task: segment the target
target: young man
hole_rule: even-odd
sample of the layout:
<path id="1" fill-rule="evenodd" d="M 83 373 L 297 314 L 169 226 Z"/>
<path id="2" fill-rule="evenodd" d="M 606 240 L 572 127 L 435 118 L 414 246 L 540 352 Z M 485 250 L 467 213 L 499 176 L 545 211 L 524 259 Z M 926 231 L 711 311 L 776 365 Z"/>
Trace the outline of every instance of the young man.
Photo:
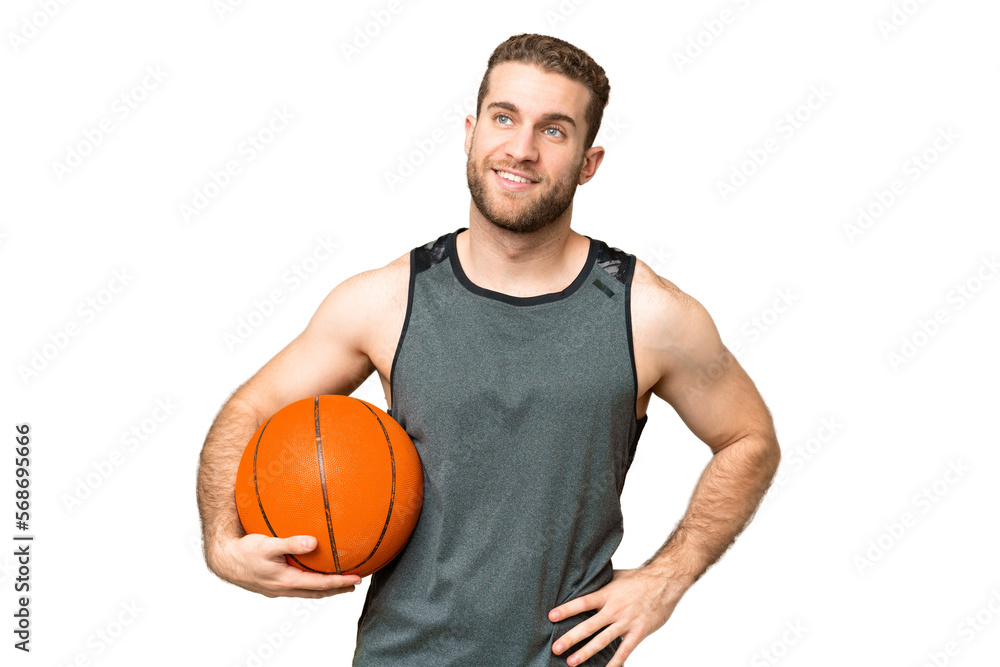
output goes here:
<path id="1" fill-rule="evenodd" d="M 221 578 L 267 596 L 321 597 L 352 591 L 360 578 L 303 572 L 285 564 L 284 553 L 309 553 L 317 543 L 311 535 L 281 539 L 242 533 L 233 496 L 236 469 L 245 444 L 264 419 L 285 405 L 306 396 L 350 393 L 377 370 L 392 415 L 411 435 L 425 470 L 425 497 L 416 530 L 399 557 L 373 576 L 359 623 L 354 665 L 393 666 L 582 664 L 620 666 L 642 640 L 665 623 L 685 591 L 721 556 L 752 517 L 776 470 L 780 456 L 769 411 L 750 379 L 725 347 L 704 307 L 632 255 L 570 229 L 574 189 L 594 178 L 605 151 L 593 145 L 610 89 L 605 73 L 587 54 L 558 38 L 518 34 L 496 48 L 480 88 L 477 117 L 466 118 L 467 177 L 472 198 L 468 227 L 443 235 L 381 267 L 346 279 L 327 296 L 304 331 L 233 394 L 212 425 L 202 453 L 198 489 L 208 566 Z M 612 570 L 611 558 L 623 537 L 620 496 L 652 395 L 667 401 L 713 453 L 683 519 L 657 554 L 639 569 Z"/>

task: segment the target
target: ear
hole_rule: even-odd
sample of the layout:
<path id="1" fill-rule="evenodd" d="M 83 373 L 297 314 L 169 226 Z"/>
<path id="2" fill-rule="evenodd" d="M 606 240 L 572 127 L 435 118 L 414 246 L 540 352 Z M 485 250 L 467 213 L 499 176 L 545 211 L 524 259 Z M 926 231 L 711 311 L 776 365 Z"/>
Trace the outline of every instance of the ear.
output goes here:
<path id="1" fill-rule="evenodd" d="M 583 185 L 593 178 L 605 154 L 605 148 L 598 146 L 594 146 L 586 151 L 584 155 L 584 159 L 582 164 L 578 181 L 578 185 Z"/>
<path id="2" fill-rule="evenodd" d="M 464 149 L 467 156 L 470 154 L 473 134 L 474 132 L 477 119 L 471 115 L 468 115 L 465 120 L 465 129 L 466 135 Z"/>

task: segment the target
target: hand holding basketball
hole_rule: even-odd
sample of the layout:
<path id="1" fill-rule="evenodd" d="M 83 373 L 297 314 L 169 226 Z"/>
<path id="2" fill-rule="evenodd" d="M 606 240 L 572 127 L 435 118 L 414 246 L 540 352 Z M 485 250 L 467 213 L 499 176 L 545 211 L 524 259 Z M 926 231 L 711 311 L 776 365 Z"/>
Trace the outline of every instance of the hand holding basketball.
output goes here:
<path id="1" fill-rule="evenodd" d="M 403 551 L 418 521 L 423 501 L 423 471 L 417 450 L 403 427 L 379 408 L 363 400 L 341 395 L 322 395 L 298 400 L 280 409 L 261 425 L 247 444 L 239 466 L 235 488 L 235 498 L 241 524 L 246 532 L 279 538 L 312 535 L 316 545 L 302 551 L 286 551 L 288 564 L 311 573 L 368 576 L 385 566 Z"/>
<path id="2" fill-rule="evenodd" d="M 210 561 L 213 571 L 222 578 L 248 590 L 270 597 L 294 597 L 321 598 L 352 591 L 361 578 L 355 575 L 320 574 L 301 570 L 288 564 L 285 554 L 305 554 L 314 550 L 317 544 L 316 539 L 310 536 L 297 536 L 286 538 L 269 537 L 258 534 L 248 534 L 243 537 L 220 544 Z"/>
<path id="3" fill-rule="evenodd" d="M 323 395 L 300 400 L 283 407 L 262 424 L 247 444 L 238 468 L 234 494 L 240 522 L 246 535 L 218 535 L 211 541 L 206 537 L 206 558 L 211 570 L 220 577 L 243 588 L 269 597 L 288 596 L 319 598 L 352 591 L 361 578 L 380 569 L 402 553 L 419 518 L 423 497 L 423 475 L 419 454 L 403 427 L 378 407 L 359 399 L 337 395 Z"/>

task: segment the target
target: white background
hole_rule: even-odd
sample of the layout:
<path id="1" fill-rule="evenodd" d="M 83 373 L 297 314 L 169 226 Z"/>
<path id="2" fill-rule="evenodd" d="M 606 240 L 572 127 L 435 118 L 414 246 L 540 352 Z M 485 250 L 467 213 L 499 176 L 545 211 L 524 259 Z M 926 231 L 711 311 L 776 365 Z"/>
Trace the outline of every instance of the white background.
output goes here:
<path id="1" fill-rule="evenodd" d="M 347 276 L 377 266 L 469 221 L 462 127 L 492 49 L 513 33 L 538 32 L 560 36 L 589 52 L 607 71 L 613 89 L 601 139 L 608 152 L 595 180 L 578 190 L 573 228 L 635 254 L 704 304 L 771 408 L 784 455 L 779 480 L 736 545 L 685 595 L 669 622 L 640 645 L 627 665 L 993 665 L 1000 652 L 997 389 L 1000 282 L 988 262 L 1000 252 L 996 192 L 1000 5 L 989 2 L 794 1 L 470 3 L 403 0 L 393 15 L 384 1 L 335 8 L 333 3 L 249 1 L 220 12 L 221 2 L 70 2 L 44 14 L 39 1 L 4 2 L 0 56 L 2 111 L 0 246 L 3 324 L 2 541 L 13 546 L 13 425 L 27 421 L 32 427 L 32 654 L 13 650 L 14 546 L 0 548 L 3 664 L 254 665 L 349 664 L 367 583 L 308 610 L 301 601 L 260 597 L 214 578 L 201 559 L 194 486 L 197 458 L 210 423 L 229 394 L 302 330 L 325 294 Z M 710 453 L 663 401 L 655 400 L 622 496 L 626 534 L 613 563 L 634 568 L 654 553 L 680 518 Z M 241 171 L 194 217 L 180 213 L 231 159 Z M 267 126 L 277 108 L 295 116 L 251 161 L 240 145 Z M 224 340 L 276 289 L 285 299 L 235 347 Z M 321 237 L 339 248 L 297 286 L 283 276 L 313 256 Z M 375 376 L 355 395 L 386 405 Z M 176 406 L 162 424 L 150 421 L 159 400 Z M 121 457 L 106 479 L 94 475 L 117 449 Z M 135 448 L 122 441 L 131 428 L 148 429 Z M 75 151 L 87 154 L 69 171 L 55 167 Z M 864 229 L 857 224 L 859 206 L 876 212 Z M 87 146 L 104 119 L 111 132 Z M 746 160 L 774 148 L 760 167 Z M 118 634 L 110 645 L 98 639 L 98 630 Z M 105 301 L 91 317 L 87 299 Z M 386 173 L 406 174 L 390 188 Z M 719 183 L 740 184 L 724 197 Z"/>

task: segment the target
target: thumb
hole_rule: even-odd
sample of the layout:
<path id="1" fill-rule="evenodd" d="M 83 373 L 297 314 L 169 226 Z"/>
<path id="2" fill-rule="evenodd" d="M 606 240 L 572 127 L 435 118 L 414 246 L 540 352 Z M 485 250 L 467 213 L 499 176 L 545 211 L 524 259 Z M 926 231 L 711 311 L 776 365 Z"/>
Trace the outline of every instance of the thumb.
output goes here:
<path id="1" fill-rule="evenodd" d="M 318 545 L 318 541 L 315 537 L 308 535 L 294 536 L 281 540 L 281 553 L 286 554 L 302 554 L 312 552 Z"/>

